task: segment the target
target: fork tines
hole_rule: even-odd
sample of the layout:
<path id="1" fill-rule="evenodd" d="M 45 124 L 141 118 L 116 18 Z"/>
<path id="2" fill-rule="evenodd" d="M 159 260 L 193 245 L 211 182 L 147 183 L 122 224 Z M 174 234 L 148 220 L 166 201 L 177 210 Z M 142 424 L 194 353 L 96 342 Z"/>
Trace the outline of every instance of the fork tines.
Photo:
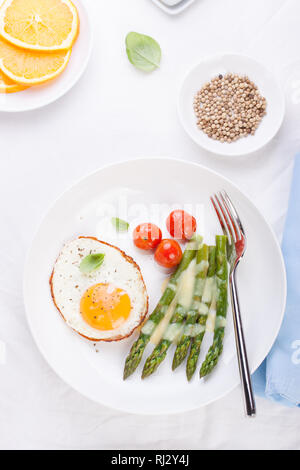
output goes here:
<path id="1" fill-rule="evenodd" d="M 243 238 L 244 232 L 242 225 L 237 212 L 233 204 L 225 190 L 224 190 L 214 195 L 210 198 L 215 210 L 222 228 L 224 234 L 227 235 L 229 243 L 235 243 Z"/>

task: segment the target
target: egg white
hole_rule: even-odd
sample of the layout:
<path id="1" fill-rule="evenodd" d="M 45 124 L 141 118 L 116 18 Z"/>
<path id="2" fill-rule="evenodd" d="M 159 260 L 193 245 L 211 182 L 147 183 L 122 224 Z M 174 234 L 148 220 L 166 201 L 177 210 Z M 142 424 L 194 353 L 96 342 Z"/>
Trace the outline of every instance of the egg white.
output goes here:
<path id="1" fill-rule="evenodd" d="M 119 340 L 130 335 L 142 322 L 148 310 L 148 298 L 146 288 L 139 268 L 133 260 L 116 247 L 92 238 L 81 237 L 65 244 L 55 263 L 50 281 L 52 297 L 57 308 L 69 326 L 83 336 L 94 341 L 102 340 L 107 341 Z M 80 313 L 80 302 L 83 295 L 88 288 L 99 283 L 108 283 L 127 292 L 131 302 L 131 311 L 127 320 L 119 327 L 113 330 L 98 330 L 87 324 Z M 89 274 L 82 274 L 79 268 L 81 262 L 88 254 L 102 253 L 105 255 L 103 263 L 99 269 Z"/>

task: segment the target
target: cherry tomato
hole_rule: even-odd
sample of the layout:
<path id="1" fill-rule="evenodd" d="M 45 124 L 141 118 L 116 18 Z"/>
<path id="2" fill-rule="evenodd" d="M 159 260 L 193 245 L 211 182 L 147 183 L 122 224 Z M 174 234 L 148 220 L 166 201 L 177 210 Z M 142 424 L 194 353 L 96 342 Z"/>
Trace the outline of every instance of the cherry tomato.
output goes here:
<path id="1" fill-rule="evenodd" d="M 154 257 L 157 263 L 166 268 L 171 268 L 177 266 L 180 262 L 182 258 L 182 251 L 180 246 L 176 240 L 170 239 L 163 239 L 158 246 L 155 252 Z"/>
<path id="2" fill-rule="evenodd" d="M 159 227 L 154 224 L 148 223 L 139 224 L 135 229 L 133 233 L 133 240 L 135 245 L 139 248 L 145 250 L 151 250 L 155 248 L 161 241 L 162 237 L 162 233 Z"/>
<path id="3" fill-rule="evenodd" d="M 186 212 L 182 210 L 175 210 L 170 213 L 167 219 L 166 224 L 168 230 L 171 236 L 177 239 L 182 240 L 189 240 L 192 236 L 196 230 L 197 226 L 196 219 L 192 216 Z"/>

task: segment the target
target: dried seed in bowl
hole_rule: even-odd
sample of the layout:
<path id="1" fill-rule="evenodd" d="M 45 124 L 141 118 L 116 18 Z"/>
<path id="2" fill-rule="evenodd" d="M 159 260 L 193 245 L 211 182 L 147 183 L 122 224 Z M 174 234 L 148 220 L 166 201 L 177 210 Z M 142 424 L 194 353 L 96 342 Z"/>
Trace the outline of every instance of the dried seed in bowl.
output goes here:
<path id="1" fill-rule="evenodd" d="M 225 75 L 220 74 L 204 85 L 195 95 L 193 106 L 197 121 L 198 128 L 204 132 L 210 137 L 221 142 L 234 142 L 240 138 L 255 134 L 258 127 L 266 113 L 267 104 L 266 99 L 262 97 L 256 85 L 246 76 L 241 76 L 237 74 L 229 73 Z"/>

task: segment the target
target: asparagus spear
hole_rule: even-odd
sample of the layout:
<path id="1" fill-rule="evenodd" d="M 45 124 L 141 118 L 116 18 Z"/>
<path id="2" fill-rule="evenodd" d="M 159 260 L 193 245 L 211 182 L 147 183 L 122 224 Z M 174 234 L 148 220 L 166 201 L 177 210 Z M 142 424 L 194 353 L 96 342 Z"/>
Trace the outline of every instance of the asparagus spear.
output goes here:
<path id="1" fill-rule="evenodd" d="M 177 336 L 180 331 L 180 328 L 186 317 L 187 310 L 184 306 L 179 303 L 177 303 L 174 313 L 163 337 L 159 343 L 154 349 L 151 355 L 147 359 L 144 366 L 142 374 L 142 378 L 146 378 L 154 372 L 165 358 L 168 350 L 170 346 Z"/>
<path id="2" fill-rule="evenodd" d="M 186 371 L 187 379 L 190 380 L 194 374 L 197 367 L 198 360 L 203 339 L 205 333 L 205 329 L 207 318 L 208 317 L 207 313 L 201 314 L 201 312 L 197 320 L 197 325 L 199 325 L 201 331 L 197 334 L 196 334 L 192 340 L 191 346 L 190 353 L 187 360 Z M 210 291 L 207 296 L 202 297 L 202 303 L 204 300 L 208 310 L 211 305 L 212 299 L 212 283 L 214 279 L 215 275 L 216 265 L 216 248 L 213 246 L 209 246 L 209 266 L 207 274 L 207 284 L 210 285 Z"/>
<path id="3" fill-rule="evenodd" d="M 182 363 L 188 353 L 189 347 L 192 341 L 193 328 L 199 316 L 199 309 L 204 306 L 201 303 L 202 296 L 204 288 L 205 279 L 207 275 L 208 267 L 208 258 L 209 250 L 207 245 L 203 245 L 197 252 L 196 263 L 197 263 L 196 268 L 197 272 L 196 277 L 196 281 L 194 287 L 193 302 L 191 308 L 188 312 L 186 321 L 182 336 L 181 337 L 174 354 L 172 368 L 174 370 Z"/>
<path id="4" fill-rule="evenodd" d="M 176 304 L 175 310 L 167 327 L 162 339 L 154 349 L 151 355 L 147 359 L 144 366 L 142 374 L 142 378 L 148 377 L 150 375 L 154 372 L 164 359 L 170 346 L 180 334 L 182 329 L 182 326 L 186 318 L 188 310 L 192 301 L 195 279 L 194 275 L 191 277 L 186 277 L 181 280 L 179 287 L 179 291 L 178 300 Z M 198 243 L 198 247 L 202 243 L 202 239 L 200 236 Z"/>
<path id="5" fill-rule="evenodd" d="M 209 350 L 200 370 L 200 377 L 204 377 L 210 373 L 216 365 L 223 350 L 223 341 L 226 322 L 227 308 L 228 304 L 227 300 L 228 292 L 227 294 L 228 273 L 227 254 L 226 250 L 227 240 L 227 236 L 216 236 L 216 271 L 217 293 L 216 319 L 213 343 Z"/>
<path id="6" fill-rule="evenodd" d="M 128 356 L 126 358 L 123 376 L 124 380 L 134 372 L 138 366 L 142 358 L 142 356 L 152 334 L 157 326 L 163 318 L 168 308 L 175 296 L 179 279 L 181 275 L 187 268 L 192 260 L 195 256 L 198 245 L 202 239 L 199 236 L 195 235 L 186 246 L 181 262 L 174 273 L 171 277 L 165 290 L 157 306 L 144 325 L 142 329 L 139 337 L 133 345 Z"/>

